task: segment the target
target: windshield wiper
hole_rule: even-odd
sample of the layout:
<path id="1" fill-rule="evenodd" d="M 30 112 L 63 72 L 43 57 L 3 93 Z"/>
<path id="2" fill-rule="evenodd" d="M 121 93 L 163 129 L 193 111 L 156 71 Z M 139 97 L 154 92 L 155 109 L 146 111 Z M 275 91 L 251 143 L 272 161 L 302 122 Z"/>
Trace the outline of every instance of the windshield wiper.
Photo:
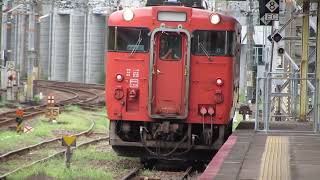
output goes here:
<path id="1" fill-rule="evenodd" d="M 131 52 L 129 56 L 130 57 L 135 53 L 140 44 L 142 40 L 141 35 L 141 31 L 140 29 L 139 37 L 135 45 L 134 46 L 134 47 Z"/>
<path id="2" fill-rule="evenodd" d="M 199 42 L 200 47 L 201 49 L 205 54 L 207 56 L 209 61 L 211 61 L 211 57 L 210 57 L 208 52 L 205 48 L 203 44 Z"/>

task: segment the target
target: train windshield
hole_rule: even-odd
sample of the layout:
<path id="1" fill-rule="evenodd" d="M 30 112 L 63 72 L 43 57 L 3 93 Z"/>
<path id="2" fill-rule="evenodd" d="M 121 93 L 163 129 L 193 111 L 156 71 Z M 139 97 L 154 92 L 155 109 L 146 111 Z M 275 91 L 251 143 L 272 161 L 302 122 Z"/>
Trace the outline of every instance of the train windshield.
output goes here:
<path id="1" fill-rule="evenodd" d="M 196 55 L 218 56 L 232 56 L 235 54 L 235 50 L 236 42 L 235 32 L 227 31 L 209 31 L 199 30 L 194 32 L 194 36 L 192 42 L 192 53 Z"/>
<path id="2" fill-rule="evenodd" d="M 148 52 L 149 50 L 149 43 L 150 39 L 148 35 L 149 31 L 148 29 L 144 28 L 123 27 L 109 27 L 108 40 L 108 50 L 110 51 L 135 52 Z"/>

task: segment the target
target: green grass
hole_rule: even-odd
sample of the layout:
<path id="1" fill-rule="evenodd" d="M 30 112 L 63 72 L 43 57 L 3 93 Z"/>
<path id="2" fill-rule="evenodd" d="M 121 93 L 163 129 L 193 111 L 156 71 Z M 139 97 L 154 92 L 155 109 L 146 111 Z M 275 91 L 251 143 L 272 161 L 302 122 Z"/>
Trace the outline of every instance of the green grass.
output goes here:
<path id="1" fill-rule="evenodd" d="M 71 168 L 69 169 L 65 168 L 65 163 L 63 158 L 57 158 L 41 164 L 38 164 L 29 168 L 18 172 L 8 178 L 9 179 L 18 180 L 22 179 L 26 179 L 29 177 L 34 176 L 39 174 L 43 174 L 49 177 L 55 178 L 58 179 L 80 179 L 78 178 L 84 179 L 88 178 L 89 179 L 113 179 L 113 176 L 111 172 L 107 172 L 101 169 L 93 167 L 88 166 L 88 162 L 83 161 L 83 162 L 82 166 L 71 164 Z"/>
<path id="2" fill-rule="evenodd" d="M 25 179 L 29 177 L 35 176 L 39 174 L 43 175 L 57 179 L 108 179 L 114 179 L 126 170 L 126 167 L 122 167 L 117 164 L 113 166 L 109 163 L 117 163 L 127 158 L 117 156 L 113 151 L 102 151 L 98 149 L 94 146 L 89 146 L 89 147 L 75 150 L 71 162 L 71 168 L 67 169 L 65 166 L 64 158 L 59 158 L 53 159 L 47 162 L 36 165 L 18 172 L 10 176 L 8 179 Z M 110 169 L 104 169 L 106 164 L 108 164 Z"/>
<path id="3" fill-rule="evenodd" d="M 106 133 L 108 129 L 108 120 L 102 116 L 93 116 L 89 114 L 93 112 L 82 111 L 76 107 L 70 106 L 72 107 L 68 107 L 73 111 L 60 114 L 58 119 L 58 123 L 55 124 L 47 122 L 48 120 L 42 116 L 37 119 L 34 124 L 27 121 L 25 123 L 29 124 L 30 123 L 34 130 L 32 133 L 22 134 L 18 134 L 14 131 L 0 131 L 0 146 L 1 148 L 0 152 L 5 152 L 16 148 L 34 144 L 43 140 L 44 139 L 50 139 L 55 137 L 59 137 L 61 132 L 72 132 L 70 133 L 80 132 L 86 130 L 90 127 L 91 123 L 88 119 L 93 119 L 96 121 L 95 132 L 102 132 Z M 104 114 L 106 110 L 96 113 Z"/>
<path id="4" fill-rule="evenodd" d="M 89 146 L 88 148 L 84 149 L 80 149 L 76 150 L 75 157 L 74 155 L 74 160 L 88 160 L 86 161 L 93 160 L 103 160 L 114 161 L 118 161 L 124 158 L 118 156 L 114 153 L 108 153 L 100 151 L 97 151 L 95 147 L 93 146 Z"/>
<path id="5" fill-rule="evenodd" d="M 95 132 L 106 133 L 108 129 L 109 125 L 109 120 L 106 116 L 106 108 L 103 108 L 95 112 L 85 111 L 81 110 L 81 108 L 77 106 L 71 106 L 66 109 L 72 111 L 74 115 L 80 116 L 84 116 L 91 119 L 94 119 L 96 124 L 95 127 Z"/>
<path id="6" fill-rule="evenodd" d="M 246 101 L 245 93 L 244 90 L 241 90 L 239 94 L 239 102 L 241 103 L 245 103 Z"/>
<path id="7" fill-rule="evenodd" d="M 143 169 L 141 173 L 142 177 L 143 176 L 149 177 L 153 174 L 151 170 L 147 169 Z"/>
<path id="8" fill-rule="evenodd" d="M 233 131 L 235 131 L 235 130 L 242 120 L 242 115 L 238 113 L 240 112 L 236 111 L 234 118 L 233 125 Z"/>

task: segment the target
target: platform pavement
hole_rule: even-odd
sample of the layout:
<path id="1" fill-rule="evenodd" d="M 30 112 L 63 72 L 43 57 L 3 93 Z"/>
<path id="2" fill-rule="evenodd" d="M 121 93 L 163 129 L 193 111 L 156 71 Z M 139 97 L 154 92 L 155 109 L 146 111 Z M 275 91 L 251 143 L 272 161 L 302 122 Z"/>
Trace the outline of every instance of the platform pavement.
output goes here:
<path id="1" fill-rule="evenodd" d="M 312 134 L 292 133 L 267 133 L 256 132 L 252 129 L 237 129 L 214 157 L 204 172 L 199 178 L 201 180 L 256 180 L 320 180 L 320 136 Z"/>

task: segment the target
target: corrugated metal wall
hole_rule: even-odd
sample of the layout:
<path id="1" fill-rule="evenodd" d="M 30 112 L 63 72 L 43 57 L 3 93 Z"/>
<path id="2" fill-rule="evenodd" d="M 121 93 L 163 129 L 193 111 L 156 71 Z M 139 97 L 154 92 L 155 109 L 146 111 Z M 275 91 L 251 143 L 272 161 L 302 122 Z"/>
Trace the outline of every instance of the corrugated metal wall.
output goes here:
<path id="1" fill-rule="evenodd" d="M 69 76 L 68 74 L 69 79 L 67 80 L 74 82 L 84 82 L 84 65 L 85 57 L 84 59 L 85 54 L 84 49 L 85 51 L 85 16 L 73 15 L 71 15 L 70 27 L 70 31 L 69 52 Z"/>
<path id="2" fill-rule="evenodd" d="M 85 82 L 88 83 L 104 83 L 104 68 L 105 46 L 105 28 L 106 30 L 105 16 L 97 15 L 93 14 L 89 14 L 88 18 L 87 33 L 87 46 L 86 75 Z"/>
<path id="3" fill-rule="evenodd" d="M 51 61 L 51 75 L 50 79 L 52 80 L 63 81 L 67 81 L 68 79 L 69 61 L 68 63 L 69 57 L 69 42 L 70 16 L 68 15 L 63 15 L 55 14 L 53 17 L 52 43 L 52 47 L 51 52 L 52 50 Z"/>
<path id="4" fill-rule="evenodd" d="M 49 76 L 49 72 L 50 70 L 49 68 L 50 52 L 51 47 L 50 42 L 51 39 L 50 34 L 51 30 L 50 29 L 50 24 L 52 16 L 48 16 L 47 18 L 43 18 L 41 21 L 40 26 L 40 63 L 39 61 L 40 70 L 39 68 L 40 73 L 40 77 L 43 79 L 48 80 Z"/>
<path id="5" fill-rule="evenodd" d="M 40 35 L 39 74 L 41 79 L 47 79 L 61 81 L 67 81 L 89 83 L 104 83 L 105 34 L 106 24 L 105 16 L 98 14 L 94 14 L 91 8 L 88 13 L 83 9 L 66 9 L 53 8 L 53 3 L 43 4 L 40 22 Z M 8 50 L 8 60 L 14 60 L 21 73 L 23 79 L 27 77 L 28 69 L 32 68 L 33 64 L 30 64 L 30 54 L 28 50 L 28 45 L 33 44 L 36 40 L 36 29 L 30 29 L 29 15 L 22 12 L 26 9 L 21 8 L 17 10 L 18 14 L 13 14 L 13 22 L 8 23 L 4 22 L 2 25 L 3 30 L 2 39 L 3 45 L 1 49 Z M 4 16 L 3 20 L 6 21 L 8 17 Z M 34 34 L 29 35 L 32 30 Z M 13 4 L 13 7 L 18 6 Z"/>

